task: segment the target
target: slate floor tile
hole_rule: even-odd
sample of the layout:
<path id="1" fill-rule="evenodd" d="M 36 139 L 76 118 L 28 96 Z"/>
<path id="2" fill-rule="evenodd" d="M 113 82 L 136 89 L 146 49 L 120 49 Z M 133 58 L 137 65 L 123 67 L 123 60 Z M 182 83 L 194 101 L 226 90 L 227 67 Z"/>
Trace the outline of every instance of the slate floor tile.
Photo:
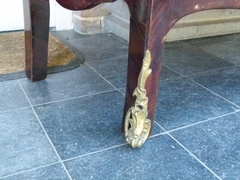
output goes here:
<path id="1" fill-rule="evenodd" d="M 105 77 L 114 87 L 119 88 L 125 88 L 127 83 L 127 72 L 121 75 L 113 76 L 109 76 Z M 167 67 L 163 65 L 162 66 L 160 80 L 161 81 L 173 79 L 182 77 L 180 75 L 174 72 Z"/>
<path id="2" fill-rule="evenodd" d="M 68 42 L 77 49 L 81 52 L 82 52 L 85 57 L 86 62 L 110 59 L 115 59 L 119 57 L 127 57 L 128 53 L 128 45 L 126 41 L 124 41 L 120 38 L 114 35 L 108 34 L 100 34 L 96 35 L 92 35 L 91 37 L 87 36 L 85 38 L 81 38 L 81 40 L 77 39 L 69 40 Z"/>
<path id="3" fill-rule="evenodd" d="M 211 72 L 200 75 L 193 76 L 190 78 L 202 85 L 213 91 L 218 94 L 234 103 L 240 106 L 240 95 L 239 97 L 240 91 L 240 67 L 233 67 L 235 68 L 230 68 Z"/>
<path id="4" fill-rule="evenodd" d="M 213 45 L 220 44 L 228 42 L 232 42 L 236 39 L 237 42 L 239 38 L 239 34 L 228 34 L 230 35 L 217 36 L 202 38 L 193 39 L 185 40 L 184 43 L 186 43 L 195 47 L 198 48 L 204 47 L 206 45 Z"/>
<path id="5" fill-rule="evenodd" d="M 87 66 L 83 66 L 76 69 L 70 71 L 54 74 L 50 74 L 47 79 L 42 81 L 31 83 L 28 79 L 23 79 L 20 81 L 26 93 L 32 104 L 36 105 L 37 104 L 45 103 L 79 96 L 89 95 L 95 93 L 99 93 L 103 91 L 108 91 L 113 89 L 113 87 Z"/>
<path id="6" fill-rule="evenodd" d="M 51 139 L 60 155 L 63 160 L 71 158 L 99 150 L 125 143 L 124 135 L 120 131 L 122 119 L 124 97 L 120 93 L 116 91 L 117 92 L 107 93 L 61 102 L 35 107 L 37 113 Z M 163 131 L 157 126 L 155 126 L 154 130 L 157 134 Z"/>
<path id="7" fill-rule="evenodd" d="M 194 179 L 206 180 L 217 179 L 216 173 L 222 179 L 240 179 L 239 171 L 240 167 L 239 148 L 240 117 L 239 80 L 239 61 L 238 48 L 240 44 L 240 34 L 167 43 L 165 47 L 156 116 L 156 122 L 153 129 L 153 136 L 139 149 L 133 149 L 126 145 L 124 136 L 120 131 L 126 83 L 126 67 L 128 51 L 128 42 L 111 34 L 105 34 L 82 36 L 72 30 L 68 31 L 55 32 L 81 53 L 85 53 L 86 61 L 84 65 L 71 71 L 48 75 L 47 80 L 31 83 L 26 79 L 14 81 L 0 82 L 0 179 L 9 180 L 20 179 L 72 179 L 67 176 L 68 170 L 73 179 L 138 179 L 160 179 L 164 180 L 181 179 Z M 66 166 L 67 170 L 63 168 L 49 142 L 27 100 L 24 93 L 27 95 L 55 148 Z M 174 137 L 188 149 L 183 148 L 160 128 L 158 124 L 171 132 Z M 204 166 L 190 154 L 192 153 L 206 165 Z"/>
<path id="8" fill-rule="evenodd" d="M 166 43 L 163 55 L 163 64 L 166 65 L 175 71 L 183 75 L 189 75 L 203 72 L 221 68 L 229 67 L 233 66 L 233 64 L 219 58 L 215 56 L 200 50 L 199 49 L 195 47 L 180 41 L 181 42 L 171 43 Z"/>
<path id="9" fill-rule="evenodd" d="M 240 137 L 240 113 L 236 113 L 231 115 L 200 124 L 187 128 L 173 132 L 172 131 L 172 135 L 184 145 L 188 149 L 192 152 L 203 162 L 215 172 L 223 179 L 230 180 L 236 180 L 240 179 Z"/>
<path id="10" fill-rule="evenodd" d="M 66 173 L 64 169 L 63 169 L 61 164 L 53 164 L 55 165 L 51 165 L 44 167 L 35 169 L 25 172 L 17 174 L 3 178 L 1 179 L 4 180 L 69 180 L 69 178 Z"/>
<path id="11" fill-rule="evenodd" d="M 26 98 L 17 81 L 18 80 L 14 80 L 10 81 L 0 82 L 0 112 L 3 111 L 17 108 L 29 106 L 29 104 Z"/>
<path id="12" fill-rule="evenodd" d="M 104 77 L 110 77 L 122 75 L 126 75 L 127 71 L 127 58 L 125 57 L 121 57 L 121 58 L 106 60 L 104 60 L 96 62 L 88 62 L 88 64 L 100 74 Z"/>
<path id="13" fill-rule="evenodd" d="M 157 104 L 156 121 L 167 130 L 174 128 L 176 128 L 187 125 L 218 116 L 222 115 L 226 113 L 233 112 L 237 109 L 237 107 L 219 97 L 203 88 L 192 82 L 184 78 L 179 79 L 164 81 L 160 84 L 159 92 L 159 96 Z"/>
<path id="14" fill-rule="evenodd" d="M 119 90 L 125 97 L 126 92 L 126 88 L 119 88 Z"/>
<path id="15" fill-rule="evenodd" d="M 185 151 L 174 141 L 167 136 L 161 136 L 149 139 L 147 143 L 140 149 L 133 149 L 126 145 L 88 156 L 86 156 L 65 162 L 66 166 L 70 173 L 73 179 L 94 179 L 98 180 L 109 179 L 133 179 L 131 180 L 160 179 L 168 180 L 177 179 L 188 179 L 201 180 L 206 179 L 213 180 L 217 178 L 201 165 Z"/>
<path id="16" fill-rule="evenodd" d="M 108 81 L 115 87 L 118 88 L 126 87 L 127 68 L 127 57 L 122 57 L 120 58 L 107 60 L 94 62 L 88 62 L 88 65 L 94 69 L 95 70 Z"/>
<path id="17" fill-rule="evenodd" d="M 125 143 L 124 137 L 120 131 L 124 98 L 119 92 L 113 92 L 111 93 L 107 93 L 81 98 L 79 98 L 67 101 L 61 102 L 35 107 L 35 109 L 46 130 L 60 155 L 62 159 L 66 159 L 70 158 L 94 151 L 100 150 L 108 147 Z"/>
<path id="18" fill-rule="evenodd" d="M 162 65 L 160 80 L 163 81 L 164 80 L 168 80 L 177 78 L 182 77 L 180 75 L 170 69 L 164 65 Z"/>
<path id="19" fill-rule="evenodd" d="M 34 114 L 31 108 L 23 108 L 19 109 L 0 113 L 0 149 L 0 178 L 7 175 L 21 171 L 30 169 L 35 167 L 44 165 L 55 162 L 58 160 L 48 140 Z"/>
<path id="20" fill-rule="evenodd" d="M 67 40 L 80 39 L 87 36 L 80 35 L 79 33 L 78 33 L 72 30 L 65 30 L 61 31 L 52 31 L 62 37 L 63 39 Z"/>
<path id="21" fill-rule="evenodd" d="M 123 75 L 114 76 L 106 77 L 106 80 L 110 82 L 113 86 L 119 89 L 120 88 L 125 88 L 127 83 L 127 79 L 126 81 L 127 75 L 125 74 L 121 74 Z"/>
<path id="22" fill-rule="evenodd" d="M 240 43 L 240 39 L 239 34 L 230 34 L 232 35 L 221 36 L 209 38 L 205 38 L 194 40 L 185 41 L 190 44 L 191 44 L 200 49 L 215 56 L 225 60 L 231 63 L 236 65 L 240 65 L 240 55 L 239 51 Z"/>

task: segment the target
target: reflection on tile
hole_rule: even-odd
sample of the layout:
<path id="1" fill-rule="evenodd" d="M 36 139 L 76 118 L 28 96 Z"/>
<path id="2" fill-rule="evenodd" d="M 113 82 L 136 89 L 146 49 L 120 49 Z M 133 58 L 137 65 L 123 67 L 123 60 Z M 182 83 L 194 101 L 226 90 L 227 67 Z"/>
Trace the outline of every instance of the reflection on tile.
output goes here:
<path id="1" fill-rule="evenodd" d="M 193 39 L 185 40 L 184 42 L 188 44 L 192 45 L 196 47 L 200 47 L 204 45 L 211 44 L 221 44 L 225 42 L 234 41 L 232 40 L 237 39 L 239 38 L 239 34 L 233 35 L 235 34 L 230 34 L 228 35 L 218 36 L 202 38 Z"/>
<path id="2" fill-rule="evenodd" d="M 240 95 L 239 97 L 240 89 L 240 67 L 236 67 L 232 68 L 222 70 L 216 71 L 215 71 L 208 73 L 191 77 L 193 80 L 197 82 L 211 90 L 225 98 L 235 103 L 240 106 Z"/>
<path id="3" fill-rule="evenodd" d="M 177 139 L 186 147 L 192 152 L 202 161 L 215 172 L 223 179 L 229 180 L 236 179 L 240 179 L 240 143 L 240 112 L 235 114 L 231 115 L 217 119 L 201 124 L 195 125 L 195 126 L 173 132 L 173 136 Z"/>
<path id="4" fill-rule="evenodd" d="M 24 170 L 25 170 L 55 162 L 57 161 L 55 154 L 50 144 L 40 126 L 31 108 L 24 108 L 26 109 L 21 109 L 9 111 L 0 114 L 0 150 L 0 177 L 4 176 Z"/>
<path id="5" fill-rule="evenodd" d="M 82 53 L 84 54 L 86 62 L 110 59 L 114 59 L 120 57 L 127 57 L 128 53 L 128 46 L 126 41 L 123 41 L 118 37 L 114 35 L 108 34 L 97 34 L 99 35 L 95 35 L 87 36 L 79 41 L 78 39 L 69 40 L 69 43 L 72 45 Z"/>
<path id="6" fill-rule="evenodd" d="M 163 63 L 175 71 L 183 75 L 188 75 L 207 71 L 221 68 L 233 66 L 234 65 L 230 63 L 210 54 L 200 50 L 183 42 L 175 42 L 177 43 L 172 43 L 166 44 L 163 56 Z"/>
<path id="7" fill-rule="evenodd" d="M 29 104 L 26 98 L 17 81 L 15 80 L 11 81 L 0 82 L 0 111 L 2 111 L 12 109 L 29 106 Z"/>
<path id="8" fill-rule="evenodd" d="M 160 136 L 148 140 L 148 142 L 140 149 L 133 149 L 128 146 L 123 146 L 88 156 L 82 157 L 65 163 L 73 179 L 117 179 L 132 179 L 136 180 L 151 179 L 170 179 L 168 180 L 177 179 L 191 179 L 198 180 L 207 179 L 217 179 L 202 166 L 177 144 L 171 139 L 167 136 Z"/>
<path id="9" fill-rule="evenodd" d="M 163 81 L 160 86 L 159 93 L 158 103 L 157 104 L 156 121 L 166 129 L 170 129 L 175 128 L 186 125 L 218 116 L 227 113 L 235 111 L 236 107 L 201 87 L 186 79 L 182 78 L 182 79 Z"/>
<path id="10" fill-rule="evenodd" d="M 3 180 L 67 180 L 69 179 L 65 171 L 62 167 L 61 164 L 55 164 L 53 165 L 52 165 L 40 168 L 25 172 L 21 173 L 11 176 L 1 179 Z"/>
<path id="11" fill-rule="evenodd" d="M 231 34 L 233 35 L 221 36 L 210 38 L 206 38 L 188 41 L 187 42 L 197 47 L 205 52 L 209 53 L 215 56 L 225 60 L 236 65 L 240 65 L 240 57 L 239 48 L 236 47 L 240 47 L 240 39 L 239 34 Z"/>
<path id="12" fill-rule="evenodd" d="M 25 79 L 20 81 L 26 93 L 32 104 L 39 104 L 59 100 L 80 96 L 87 95 L 94 93 L 99 93 L 103 91 L 108 91 L 114 88 L 110 85 L 92 70 L 86 66 L 84 66 L 73 70 L 65 72 L 54 74 L 49 75 L 46 80 L 32 83 Z"/>

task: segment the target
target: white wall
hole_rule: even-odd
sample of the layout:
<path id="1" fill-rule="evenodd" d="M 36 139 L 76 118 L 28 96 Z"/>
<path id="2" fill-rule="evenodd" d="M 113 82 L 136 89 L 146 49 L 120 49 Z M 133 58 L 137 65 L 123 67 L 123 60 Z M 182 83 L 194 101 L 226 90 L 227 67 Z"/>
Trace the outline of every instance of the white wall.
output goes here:
<path id="1" fill-rule="evenodd" d="M 23 9 L 22 0 L 0 0 L 0 31 L 8 31 L 24 29 Z M 57 4 L 55 0 L 49 0 L 50 2 L 50 27 L 56 27 L 57 30 L 62 30 L 71 29 L 73 28 L 72 19 L 72 12 L 63 8 L 59 5 Z"/>
<path id="2" fill-rule="evenodd" d="M 55 1 L 56 0 L 52 0 L 52 1 L 56 3 L 53 3 L 54 4 L 55 14 L 54 12 L 55 20 L 55 24 L 56 30 L 62 30 L 73 29 L 73 26 L 72 11 L 66 9 L 61 6 L 57 3 Z"/>

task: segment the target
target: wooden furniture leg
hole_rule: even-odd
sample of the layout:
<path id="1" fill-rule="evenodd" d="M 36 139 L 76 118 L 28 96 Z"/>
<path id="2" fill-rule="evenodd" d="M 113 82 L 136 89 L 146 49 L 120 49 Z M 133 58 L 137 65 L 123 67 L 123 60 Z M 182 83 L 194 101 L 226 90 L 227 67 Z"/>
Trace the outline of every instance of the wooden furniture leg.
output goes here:
<path id="1" fill-rule="evenodd" d="M 28 78 L 32 81 L 36 81 L 45 79 L 47 75 L 47 70 L 48 48 L 49 26 L 49 19 L 50 15 L 49 8 L 49 0 L 23 0 L 24 13 L 25 37 L 25 52 L 26 70 L 26 74 Z"/>
<path id="2" fill-rule="evenodd" d="M 142 0 L 130 1 L 132 0 L 126 0 L 130 13 L 130 32 L 129 47 L 127 79 L 127 87 L 125 99 L 125 103 L 123 117 L 122 130 L 125 134 L 127 142 L 133 147 L 140 147 L 145 141 L 151 133 L 154 118 L 158 87 L 159 81 L 159 77 L 161 66 L 160 67 L 162 53 L 161 53 L 163 46 L 163 41 L 158 39 L 158 41 L 152 41 L 149 39 L 151 34 L 155 37 L 159 36 L 163 33 L 161 28 L 153 34 L 151 26 L 152 5 L 152 1 Z"/>
<path id="3" fill-rule="evenodd" d="M 133 147 L 140 147 L 151 133 L 153 125 L 160 77 L 161 63 L 164 43 L 168 32 L 179 19 L 191 13 L 211 9 L 240 9 L 240 1 L 232 0 L 163 0 L 125 0 L 128 5 L 131 17 L 130 22 L 130 32 L 129 53 L 127 87 L 122 129 L 125 134 L 127 142 Z"/>

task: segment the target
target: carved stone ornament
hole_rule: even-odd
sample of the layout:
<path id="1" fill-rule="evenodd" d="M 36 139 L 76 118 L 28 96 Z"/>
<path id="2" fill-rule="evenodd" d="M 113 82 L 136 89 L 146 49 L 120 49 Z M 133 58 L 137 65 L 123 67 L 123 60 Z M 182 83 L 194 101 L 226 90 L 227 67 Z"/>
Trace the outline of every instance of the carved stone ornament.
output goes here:
<path id="1" fill-rule="evenodd" d="M 151 54 L 149 50 L 147 50 L 145 54 L 145 59 L 144 57 L 142 68 L 139 75 L 138 80 L 138 86 L 134 91 L 132 96 L 136 96 L 136 100 L 134 106 L 130 108 L 127 112 L 124 125 L 125 135 L 126 140 L 133 148 L 140 147 L 141 147 L 148 137 L 151 127 L 151 122 L 148 118 L 147 120 L 148 112 L 147 108 L 148 104 L 148 98 L 146 95 L 146 91 L 145 87 L 147 78 L 148 78 L 152 71 L 149 67 L 150 67 L 151 61 Z"/>

